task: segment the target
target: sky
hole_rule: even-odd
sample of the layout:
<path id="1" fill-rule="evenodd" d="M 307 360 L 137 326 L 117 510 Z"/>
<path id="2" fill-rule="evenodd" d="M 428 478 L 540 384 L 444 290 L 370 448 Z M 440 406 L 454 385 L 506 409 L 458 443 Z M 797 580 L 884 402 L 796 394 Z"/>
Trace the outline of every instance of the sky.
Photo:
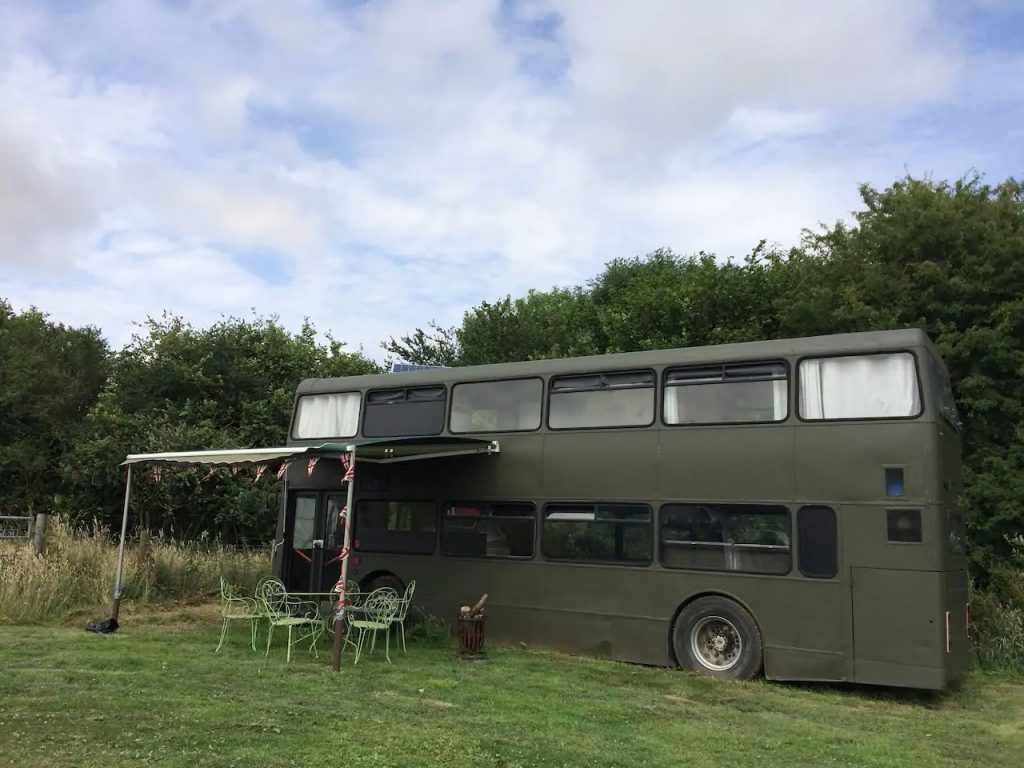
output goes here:
<path id="1" fill-rule="evenodd" d="M 885 186 L 906 173 L 948 180 L 976 171 L 993 183 L 1024 175 L 1024 0 L 628 0 L 392 0 L 357 2 L 306 0 L 23 0 L 0 0 L 0 296 L 20 310 L 34 305 L 62 323 L 98 326 L 115 349 L 127 343 L 145 317 L 174 312 L 201 328 L 225 316 L 272 315 L 295 331 L 305 319 L 379 360 L 382 341 L 433 321 L 451 326 L 480 301 L 587 282 L 609 260 L 661 249 L 740 259 L 762 239 L 784 248 L 799 243 L 801 229 L 850 217 L 859 207 L 858 184 Z"/>

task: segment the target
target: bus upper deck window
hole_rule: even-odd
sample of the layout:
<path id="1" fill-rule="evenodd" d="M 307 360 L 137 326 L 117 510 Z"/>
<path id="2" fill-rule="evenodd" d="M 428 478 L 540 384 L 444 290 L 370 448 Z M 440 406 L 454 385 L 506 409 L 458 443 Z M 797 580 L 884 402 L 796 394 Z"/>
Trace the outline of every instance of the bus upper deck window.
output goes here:
<path id="1" fill-rule="evenodd" d="M 806 420 L 887 418 L 906 418 L 920 415 L 922 406 L 914 356 L 908 352 L 901 352 L 807 359 L 802 360 L 799 367 L 799 415 Z"/>
<path id="2" fill-rule="evenodd" d="M 778 422 L 786 419 L 788 412 L 788 376 L 786 364 L 782 360 L 668 369 L 665 376 L 663 419 L 668 424 L 700 424 Z"/>
<path id="3" fill-rule="evenodd" d="M 363 437 L 385 437 L 439 434 L 443 429 L 446 406 L 446 388 L 442 386 L 422 386 L 390 390 L 372 390 L 367 393 L 363 426 Z"/>
<path id="4" fill-rule="evenodd" d="M 647 426 L 654 422 L 655 402 L 655 374 L 650 371 L 631 371 L 559 377 L 552 379 L 549 400 L 549 426 L 553 429 L 565 429 L 632 426 Z"/>
<path id="5" fill-rule="evenodd" d="M 292 436 L 299 439 L 351 437 L 357 434 L 361 396 L 357 391 L 347 393 L 334 393 L 299 396 Z"/>

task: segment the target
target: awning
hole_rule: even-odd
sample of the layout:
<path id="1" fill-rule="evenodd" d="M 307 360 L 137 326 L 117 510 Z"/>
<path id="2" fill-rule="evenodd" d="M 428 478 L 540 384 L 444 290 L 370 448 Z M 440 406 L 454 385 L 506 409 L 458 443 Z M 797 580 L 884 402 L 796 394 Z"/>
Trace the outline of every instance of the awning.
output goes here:
<path id="1" fill-rule="evenodd" d="M 476 438 L 436 436 L 428 437 L 366 438 L 342 442 L 329 442 L 314 446 L 290 446 L 263 448 L 181 452 L 168 452 L 128 455 L 122 465 L 145 463 L 228 465 L 266 463 L 299 457 L 326 456 L 340 456 L 356 450 L 357 461 L 384 463 L 473 454 L 495 454 L 500 452 L 499 441 Z"/>
<path id="2" fill-rule="evenodd" d="M 121 588 L 132 481 L 132 465 L 145 463 L 231 465 L 290 461 L 300 457 L 329 456 L 338 457 L 350 455 L 357 461 L 385 463 L 454 456 L 498 454 L 501 450 L 498 441 L 478 438 L 435 436 L 423 437 L 368 438 L 341 442 L 331 442 L 313 446 L 288 446 L 268 448 L 134 454 L 128 455 L 122 465 L 128 467 L 120 540 L 110 621 L 116 630 L 122 596 Z M 353 508 L 353 484 L 350 474 L 346 473 L 348 493 L 345 509 Z M 351 528 L 344 524 L 345 538 L 343 551 L 349 551 Z M 335 644 L 333 665 L 336 672 L 339 667 L 340 645 Z M 346 581 L 347 558 L 342 560 L 341 584 Z"/>

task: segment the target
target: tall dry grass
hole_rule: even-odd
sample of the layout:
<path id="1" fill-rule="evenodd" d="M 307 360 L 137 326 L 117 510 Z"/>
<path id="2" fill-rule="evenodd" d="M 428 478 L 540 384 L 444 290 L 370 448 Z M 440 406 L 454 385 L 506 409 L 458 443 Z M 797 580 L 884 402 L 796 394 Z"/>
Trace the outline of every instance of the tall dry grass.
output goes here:
<path id="1" fill-rule="evenodd" d="M 1024 677 L 1024 569 L 1008 567 L 994 569 L 988 590 L 983 592 L 974 590 L 971 597 L 972 619 L 974 631 L 974 646 L 979 666 L 987 670 L 1007 672 Z"/>
<path id="2" fill-rule="evenodd" d="M 44 555 L 37 557 L 25 543 L 0 543 L 0 621 L 20 623 L 59 623 L 90 612 L 100 616 L 110 607 L 118 549 L 106 530 L 76 531 L 59 519 L 54 519 L 48 528 Z M 217 594 L 221 577 L 245 590 L 253 590 L 259 579 L 270 573 L 270 550 L 239 550 L 213 545 L 156 538 L 145 544 L 134 542 L 127 548 L 122 583 L 125 601 L 150 602 L 197 599 Z"/>

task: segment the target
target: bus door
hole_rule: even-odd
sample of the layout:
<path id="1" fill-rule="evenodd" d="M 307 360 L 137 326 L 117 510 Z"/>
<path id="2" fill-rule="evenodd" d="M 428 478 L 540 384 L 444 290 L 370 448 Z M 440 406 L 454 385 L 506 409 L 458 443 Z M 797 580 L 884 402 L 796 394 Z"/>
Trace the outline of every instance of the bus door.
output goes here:
<path id="1" fill-rule="evenodd" d="M 286 543 L 286 585 L 290 590 L 300 592 L 330 592 L 340 576 L 341 557 L 344 540 L 344 530 L 340 522 L 340 513 L 345 504 L 345 493 L 322 494 L 307 492 L 297 492 L 292 495 L 287 518 Z"/>
<path id="2" fill-rule="evenodd" d="M 340 516 L 346 502 L 346 493 L 330 493 L 324 495 L 324 511 L 321 530 L 323 542 L 317 569 L 319 576 L 319 584 L 312 591 L 328 592 L 332 590 L 340 578 L 342 561 L 342 552 L 344 544 L 344 529 Z"/>

